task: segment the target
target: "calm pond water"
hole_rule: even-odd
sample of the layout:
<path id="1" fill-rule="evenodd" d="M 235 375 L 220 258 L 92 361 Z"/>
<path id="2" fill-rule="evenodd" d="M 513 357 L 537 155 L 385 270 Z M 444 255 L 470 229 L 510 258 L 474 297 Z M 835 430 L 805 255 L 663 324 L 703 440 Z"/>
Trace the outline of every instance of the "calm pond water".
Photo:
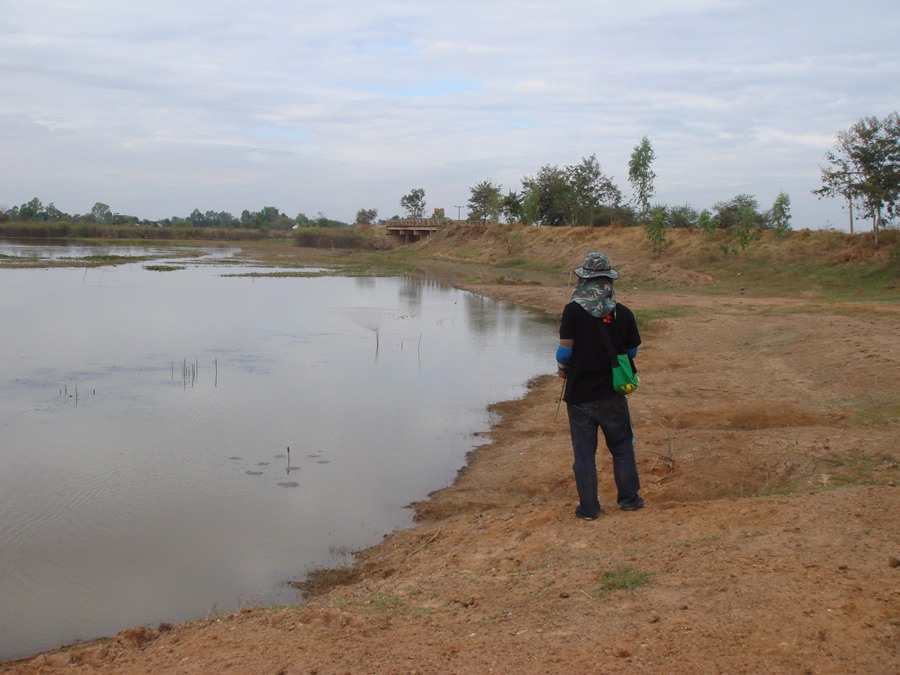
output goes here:
<path id="1" fill-rule="evenodd" d="M 186 268 L 163 273 L 146 269 L 147 263 L 94 268 L 0 269 L 0 571 L 0 659 L 17 658 L 63 644 L 112 634 L 128 626 L 182 621 L 252 605 L 302 602 L 299 593 L 284 584 L 313 568 L 350 562 L 349 552 L 378 542 L 384 534 L 412 523 L 408 504 L 450 483 L 491 422 L 488 404 L 523 396 L 528 379 L 553 370 L 555 324 L 518 307 L 462 292 L 437 282 L 409 278 L 263 277 L 227 276 L 247 271 L 207 258 L 205 264 L 181 260 Z M 24 255 L 21 248 L 0 245 L 0 255 Z"/>

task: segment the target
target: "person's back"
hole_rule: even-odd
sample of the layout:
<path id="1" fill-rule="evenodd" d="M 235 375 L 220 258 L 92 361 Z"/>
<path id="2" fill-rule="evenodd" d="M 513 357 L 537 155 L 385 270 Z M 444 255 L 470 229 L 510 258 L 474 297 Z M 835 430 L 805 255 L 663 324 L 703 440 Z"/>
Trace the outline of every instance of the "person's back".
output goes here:
<path id="1" fill-rule="evenodd" d="M 574 340 L 572 357 L 569 364 L 565 395 L 565 402 L 580 403 L 617 395 L 614 389 L 609 355 L 605 347 L 602 331 L 607 330 L 615 353 L 635 352 L 641 341 L 633 312 L 626 306 L 617 302 L 611 313 L 601 318 L 592 315 L 581 305 L 572 300 L 564 309 L 561 329 Z"/>
<path id="2" fill-rule="evenodd" d="M 633 360 L 641 341 L 634 315 L 629 308 L 616 302 L 613 283 L 619 274 L 611 268 L 607 257 L 601 253 L 588 253 L 582 266 L 573 271 L 579 278 L 571 300 L 565 307 L 560 325 L 560 338 L 557 353 L 558 374 L 566 380 L 564 396 L 567 406 L 574 457 L 573 467 L 579 499 L 576 515 L 591 521 L 601 513 L 598 491 L 596 460 L 598 430 L 602 430 L 613 461 L 614 477 L 618 492 L 617 502 L 621 509 L 630 511 L 642 508 L 645 502 L 639 495 L 639 479 L 633 447 L 633 434 L 627 399 L 613 389 L 610 349 L 619 354 L 627 354 Z"/>

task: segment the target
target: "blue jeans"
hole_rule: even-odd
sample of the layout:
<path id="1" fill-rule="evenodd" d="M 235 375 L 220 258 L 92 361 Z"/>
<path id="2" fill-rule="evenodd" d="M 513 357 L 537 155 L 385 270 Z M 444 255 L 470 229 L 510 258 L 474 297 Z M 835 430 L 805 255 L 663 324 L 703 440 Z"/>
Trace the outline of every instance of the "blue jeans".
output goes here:
<path id="1" fill-rule="evenodd" d="M 617 395 L 601 400 L 579 404 L 567 404 L 574 456 L 573 470 L 580 502 L 579 510 L 583 515 L 594 517 L 600 514 L 596 457 L 598 443 L 598 429 L 601 429 L 613 461 L 613 474 L 618 493 L 617 502 L 619 506 L 627 508 L 636 506 L 642 502 L 639 494 L 640 484 L 633 446 L 633 432 L 626 397 Z"/>

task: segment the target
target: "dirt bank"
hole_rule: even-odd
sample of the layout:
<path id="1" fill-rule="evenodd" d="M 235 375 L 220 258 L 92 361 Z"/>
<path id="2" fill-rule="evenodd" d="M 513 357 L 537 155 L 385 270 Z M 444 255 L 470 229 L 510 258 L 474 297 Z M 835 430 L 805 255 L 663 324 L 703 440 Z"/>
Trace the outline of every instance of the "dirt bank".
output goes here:
<path id="1" fill-rule="evenodd" d="M 601 499 L 608 512 L 593 523 L 576 520 L 569 440 L 564 411 L 556 415 L 560 381 L 551 376 L 539 380 L 525 399 L 497 405 L 500 421 L 453 486 L 416 505 L 418 526 L 387 536 L 381 545 L 360 553 L 357 566 L 329 575 L 345 582 L 301 607 L 250 610 L 179 626 L 134 628 L 111 638 L 0 666 L 2 673 L 486 673 L 709 673 L 890 673 L 899 671 L 900 585 L 900 494 L 898 490 L 898 303 L 837 303 L 818 296 L 750 297 L 740 291 L 701 295 L 690 290 L 711 280 L 685 280 L 685 291 L 652 291 L 620 283 L 620 299 L 644 315 L 645 341 L 638 358 L 643 387 L 631 399 L 646 509 L 631 513 L 617 512 L 608 457 L 602 457 Z M 464 282 L 471 291 L 527 304 L 557 315 L 568 296 L 564 277 L 559 285 Z M 624 247 L 618 253 L 635 271 L 655 263 L 627 257 Z M 578 234 L 570 252 L 599 246 Z M 548 345 L 548 373 L 552 370 L 552 345 Z"/>

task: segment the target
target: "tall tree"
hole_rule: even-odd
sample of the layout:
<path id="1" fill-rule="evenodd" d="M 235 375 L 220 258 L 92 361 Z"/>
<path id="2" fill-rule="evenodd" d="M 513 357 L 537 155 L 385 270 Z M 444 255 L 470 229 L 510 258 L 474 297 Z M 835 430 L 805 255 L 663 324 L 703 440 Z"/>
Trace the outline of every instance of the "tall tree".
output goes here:
<path id="1" fill-rule="evenodd" d="M 644 136 L 641 141 L 634 149 L 629 162 L 629 180 L 634 192 L 634 200 L 640 211 L 642 224 L 645 224 L 650 201 L 655 192 L 654 182 L 656 175 L 651 166 L 655 158 L 655 153 L 648 138 Z"/>
<path id="2" fill-rule="evenodd" d="M 470 196 L 467 205 L 469 214 L 468 218 L 472 221 L 491 222 L 495 223 L 499 221 L 499 217 L 503 206 L 502 186 L 493 184 L 490 180 L 484 180 L 469 188 Z"/>
<path id="3" fill-rule="evenodd" d="M 878 232 L 884 222 L 892 220 L 900 214 L 900 117 L 896 111 L 881 120 L 875 117 L 866 117 L 851 126 L 849 131 L 837 133 L 835 147 L 824 155 L 832 167 L 822 169 L 822 187 L 813 191 L 821 197 L 842 196 L 847 199 L 851 209 L 851 232 L 852 228 L 852 208 L 854 204 L 861 210 L 863 216 L 872 218 L 874 235 L 877 244 Z"/>
<path id="4" fill-rule="evenodd" d="M 523 177 L 522 183 L 526 193 L 526 216 L 531 222 L 543 225 L 556 226 L 564 225 L 570 217 L 573 209 L 574 193 L 566 171 L 556 166 L 544 165 L 535 177 Z"/>
<path id="5" fill-rule="evenodd" d="M 602 205 L 618 206 L 621 200 L 621 194 L 610 178 L 603 173 L 595 154 L 583 159 L 579 164 L 565 168 L 571 188 L 573 200 L 571 204 L 573 211 L 570 221 L 575 225 L 584 224 L 593 226 L 595 214 Z"/>
<path id="6" fill-rule="evenodd" d="M 357 225 L 370 225 L 374 223 L 377 218 L 378 213 L 377 209 L 360 209 L 357 213 L 355 221 Z"/>
<path id="7" fill-rule="evenodd" d="M 25 203 L 19 207 L 18 214 L 19 219 L 26 221 L 46 220 L 42 217 L 44 214 L 44 208 L 42 202 L 36 197 Z"/>
<path id="8" fill-rule="evenodd" d="M 507 223 L 514 223 L 523 219 L 523 202 L 522 195 L 516 192 L 511 190 L 503 198 L 501 204 L 501 212 L 504 218 Z"/>
<path id="9" fill-rule="evenodd" d="M 781 191 L 777 196 L 770 211 L 768 220 L 771 228 L 782 234 L 787 233 L 791 228 L 791 214 L 790 210 L 791 202 L 789 195 Z"/>
<path id="10" fill-rule="evenodd" d="M 92 208 L 91 215 L 95 222 L 110 223 L 112 219 L 112 213 L 109 206 L 100 202 L 96 202 Z"/>
<path id="11" fill-rule="evenodd" d="M 426 203 L 425 200 L 425 191 L 421 188 L 417 188 L 401 198 L 400 203 L 401 207 L 406 211 L 409 218 L 416 219 L 420 219 L 424 217 Z"/>

